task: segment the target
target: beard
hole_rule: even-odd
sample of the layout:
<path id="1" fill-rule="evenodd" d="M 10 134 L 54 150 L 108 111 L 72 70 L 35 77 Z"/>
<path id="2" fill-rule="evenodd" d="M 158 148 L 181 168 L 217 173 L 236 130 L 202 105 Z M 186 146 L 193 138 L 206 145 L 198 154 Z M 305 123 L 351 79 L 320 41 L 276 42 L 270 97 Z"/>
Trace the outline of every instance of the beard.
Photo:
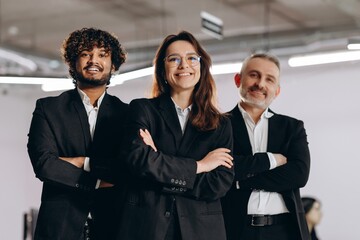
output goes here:
<path id="1" fill-rule="evenodd" d="M 111 70 L 108 74 L 104 74 L 101 78 L 98 79 L 94 78 L 85 78 L 81 73 L 77 72 L 76 73 L 76 78 L 75 78 L 77 82 L 83 84 L 83 85 L 92 86 L 99 86 L 108 85 L 110 84 L 111 74 Z"/>
<path id="2" fill-rule="evenodd" d="M 254 107 L 262 109 L 266 109 L 271 103 L 275 97 L 273 96 L 269 96 L 267 95 L 265 99 L 258 99 L 254 97 L 252 97 L 249 93 L 248 95 L 248 89 L 242 88 L 241 86 L 240 91 L 240 96 L 242 101 L 247 104 Z M 258 90 L 260 90 L 256 87 L 251 87 L 249 90 L 255 90 L 255 88 Z M 266 92 L 265 94 L 267 94 Z"/>

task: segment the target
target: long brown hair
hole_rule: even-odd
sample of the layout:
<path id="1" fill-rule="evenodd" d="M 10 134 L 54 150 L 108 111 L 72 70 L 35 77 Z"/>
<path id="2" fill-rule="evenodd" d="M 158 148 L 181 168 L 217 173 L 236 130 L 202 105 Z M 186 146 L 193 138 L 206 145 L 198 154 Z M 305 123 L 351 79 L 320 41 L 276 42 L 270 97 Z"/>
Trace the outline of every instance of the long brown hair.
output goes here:
<path id="1" fill-rule="evenodd" d="M 152 91 L 152 97 L 157 97 L 166 94 L 170 94 L 170 86 L 166 83 L 165 64 L 164 60 L 166 56 L 166 51 L 170 44 L 180 40 L 189 42 L 194 47 L 197 54 L 201 56 L 200 65 L 201 63 L 201 73 L 199 82 L 195 86 L 192 96 L 192 109 L 189 118 L 189 120 L 193 126 L 202 131 L 212 130 L 218 127 L 222 116 L 216 106 L 216 89 L 215 82 L 210 72 L 211 62 L 211 58 L 192 34 L 186 31 L 182 31 L 177 34 L 168 35 L 159 47 L 156 53 L 154 60 L 155 71 L 153 80 Z"/>

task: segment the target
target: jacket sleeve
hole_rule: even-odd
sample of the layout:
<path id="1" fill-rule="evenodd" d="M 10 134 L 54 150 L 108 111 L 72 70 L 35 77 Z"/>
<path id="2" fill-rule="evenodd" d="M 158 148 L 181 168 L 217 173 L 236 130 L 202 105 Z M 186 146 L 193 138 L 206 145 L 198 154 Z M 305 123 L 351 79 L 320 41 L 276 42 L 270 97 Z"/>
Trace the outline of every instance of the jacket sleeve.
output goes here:
<path id="1" fill-rule="evenodd" d="M 139 136 L 139 129 L 151 129 L 150 122 L 151 117 L 147 116 L 148 111 L 143 102 L 133 101 L 130 104 L 131 114 L 129 128 L 130 130 L 128 148 L 129 150 L 126 158 L 126 162 L 130 169 L 136 176 L 147 179 L 150 181 L 154 181 L 162 186 L 163 191 L 175 194 L 180 194 L 184 196 L 200 199 L 216 199 L 224 195 L 231 185 L 233 178 L 233 170 L 228 170 L 220 167 L 208 173 L 196 174 L 197 166 L 196 161 L 201 159 L 196 159 L 179 156 L 175 154 L 165 154 L 164 149 L 160 149 L 156 152 L 150 147 L 145 144 Z M 232 139 L 230 122 L 223 129 L 223 137 L 219 141 L 219 147 L 226 147 L 232 149 Z"/>
<path id="2" fill-rule="evenodd" d="M 230 188 L 233 182 L 234 176 L 234 166 L 230 169 L 222 166 L 220 166 L 215 169 L 209 172 L 197 174 L 195 183 L 193 188 L 188 191 L 187 194 L 197 199 L 208 201 L 215 200 L 224 196 Z M 230 121 L 224 121 L 223 125 L 220 127 L 221 129 L 218 139 L 217 146 L 216 148 L 226 148 L 230 149 L 232 154 L 233 148 L 233 143 L 232 130 Z"/>
<path id="3" fill-rule="evenodd" d="M 272 192 L 279 192 L 304 187 L 306 184 L 309 176 L 310 166 L 310 155 L 306 132 L 302 121 L 298 121 L 291 135 L 286 143 L 282 154 L 287 157 L 288 162 L 286 164 L 269 171 L 263 172 L 240 182 L 240 189 L 261 189 Z"/>
<path id="4" fill-rule="evenodd" d="M 46 116 L 43 101 L 39 100 L 36 103 L 36 107 L 34 111 L 28 136 L 28 142 L 27 146 L 28 152 L 36 177 L 42 181 L 64 187 L 88 191 L 95 188 L 96 179 L 90 176 L 90 174 L 79 168 L 65 161 L 59 159 L 58 142 L 56 141 L 66 141 L 66 139 L 57 139 L 51 126 Z"/>
<path id="5" fill-rule="evenodd" d="M 243 180 L 256 174 L 263 172 L 268 171 L 270 167 L 270 164 L 268 156 L 266 152 L 265 153 L 261 152 L 262 153 L 256 153 L 253 155 L 248 155 L 246 156 L 234 154 L 234 162 L 235 176 L 235 180 L 238 181 Z"/>

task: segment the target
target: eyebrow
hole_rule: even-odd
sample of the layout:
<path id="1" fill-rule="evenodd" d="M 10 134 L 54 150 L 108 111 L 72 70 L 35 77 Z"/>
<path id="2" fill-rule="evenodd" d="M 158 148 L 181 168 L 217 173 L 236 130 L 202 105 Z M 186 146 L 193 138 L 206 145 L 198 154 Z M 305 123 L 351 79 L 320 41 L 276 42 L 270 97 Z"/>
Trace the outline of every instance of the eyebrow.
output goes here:
<path id="1" fill-rule="evenodd" d="M 167 55 L 167 57 L 172 56 L 182 56 L 178 53 L 174 53 Z M 185 54 L 185 56 L 194 54 L 197 55 L 199 55 L 195 52 L 189 52 Z"/>
<path id="2" fill-rule="evenodd" d="M 253 73 L 254 72 L 260 75 L 262 75 L 264 74 L 259 71 L 254 69 L 253 70 L 249 70 L 248 73 Z M 274 79 L 277 79 L 274 75 L 270 74 L 265 74 L 266 76 Z"/>

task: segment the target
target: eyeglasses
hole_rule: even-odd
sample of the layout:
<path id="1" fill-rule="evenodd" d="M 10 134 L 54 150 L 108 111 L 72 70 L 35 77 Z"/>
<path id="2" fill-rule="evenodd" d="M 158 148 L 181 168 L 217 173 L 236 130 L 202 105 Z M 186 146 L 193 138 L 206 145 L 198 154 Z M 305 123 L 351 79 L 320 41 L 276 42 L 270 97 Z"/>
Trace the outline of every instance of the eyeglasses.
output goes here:
<path id="1" fill-rule="evenodd" d="M 164 58 L 164 61 L 171 67 L 177 67 L 182 63 L 182 59 L 183 59 L 180 55 L 176 54 L 172 54 Z M 201 56 L 199 56 L 195 54 L 188 54 L 184 57 L 188 65 L 189 65 L 193 67 L 197 66 L 200 62 Z"/>

